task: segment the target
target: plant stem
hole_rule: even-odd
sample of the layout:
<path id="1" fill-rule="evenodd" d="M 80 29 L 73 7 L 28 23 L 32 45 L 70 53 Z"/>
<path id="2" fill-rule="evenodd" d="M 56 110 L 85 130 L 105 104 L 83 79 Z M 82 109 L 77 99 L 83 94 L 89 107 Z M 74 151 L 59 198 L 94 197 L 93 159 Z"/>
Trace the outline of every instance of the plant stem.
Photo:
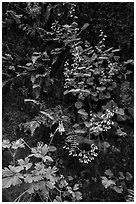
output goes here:
<path id="1" fill-rule="evenodd" d="M 26 141 L 22 139 L 23 141 L 29 149 L 33 149 L 25 142 Z"/>
<path id="2" fill-rule="evenodd" d="M 49 146 L 50 146 L 56 133 L 58 130 L 58 128 L 57 128 L 52 136 L 51 141 L 50 139 Z"/>
<path id="3" fill-rule="evenodd" d="M 27 193 L 27 190 L 25 191 L 17 197 L 14 201 L 15 202 L 19 202 L 19 201 L 24 194 Z"/>

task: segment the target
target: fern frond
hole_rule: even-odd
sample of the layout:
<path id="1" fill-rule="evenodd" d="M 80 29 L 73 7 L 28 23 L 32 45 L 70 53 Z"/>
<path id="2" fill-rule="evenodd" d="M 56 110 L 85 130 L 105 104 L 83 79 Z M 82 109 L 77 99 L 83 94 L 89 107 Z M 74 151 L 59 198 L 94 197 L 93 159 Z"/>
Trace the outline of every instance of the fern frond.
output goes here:
<path id="1" fill-rule="evenodd" d="M 130 189 L 128 189 L 128 194 L 126 198 L 126 202 L 134 202 L 134 190 Z"/>

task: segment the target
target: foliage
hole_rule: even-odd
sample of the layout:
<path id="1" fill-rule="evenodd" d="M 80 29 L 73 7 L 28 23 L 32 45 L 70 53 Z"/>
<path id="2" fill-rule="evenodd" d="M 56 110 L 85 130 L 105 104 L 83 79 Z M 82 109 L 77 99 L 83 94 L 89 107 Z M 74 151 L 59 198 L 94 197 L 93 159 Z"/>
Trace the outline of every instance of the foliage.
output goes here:
<path id="1" fill-rule="evenodd" d="M 3 188 L 14 194 L 14 201 L 19 202 L 25 201 L 29 202 L 38 201 L 48 202 L 103 201 L 132 201 L 134 196 L 133 193 L 133 121 L 134 117 L 133 110 L 133 67 L 134 67 L 132 46 L 133 36 L 133 3 L 83 3 L 31 2 L 5 3 L 3 5 L 3 90 L 4 102 L 6 102 L 9 93 L 14 102 L 17 109 L 20 107 L 21 111 L 27 116 L 14 131 L 14 138 L 9 133 L 9 138 L 3 138 L 3 153 L 11 156 L 13 161 L 8 161 L 8 164 L 3 166 Z M 122 12 L 122 5 L 125 12 L 132 11 L 128 16 Z M 5 112 L 4 121 L 7 125 Z M 131 51 L 126 56 L 126 50 Z"/>
<path id="2" fill-rule="evenodd" d="M 20 139 L 11 143 L 10 142 L 9 140 L 3 140 L 3 148 L 8 148 L 8 149 L 13 157 L 13 163 L 7 167 L 5 167 L 2 171 L 2 187 L 5 188 L 11 188 L 9 187 L 18 185 L 20 189 L 24 183 L 25 185 L 26 183 L 25 188 L 26 190 L 19 195 L 14 201 L 18 202 L 22 200 L 25 193 L 26 194 L 32 195 L 37 193 L 39 194 L 42 201 L 50 201 L 52 200 L 53 202 L 58 201 L 63 201 L 64 198 L 66 202 L 66 196 L 73 201 L 78 201 L 82 199 L 82 195 L 80 191 L 78 191 L 79 189 L 79 184 L 75 184 L 73 187 L 69 186 L 68 182 L 66 180 L 63 175 L 60 175 L 56 166 L 52 165 L 53 161 L 53 159 L 49 155 L 53 153 L 53 152 L 57 150 L 55 146 L 49 146 L 45 144 L 39 142 L 36 147 L 31 148 L 21 137 Z M 18 148 L 24 148 L 27 147 L 30 149 L 30 153 L 27 157 L 16 160 L 16 156 Z M 52 191 L 55 189 L 57 190 L 59 194 L 55 192 Z M 54 200 L 50 199 L 55 196 Z"/>

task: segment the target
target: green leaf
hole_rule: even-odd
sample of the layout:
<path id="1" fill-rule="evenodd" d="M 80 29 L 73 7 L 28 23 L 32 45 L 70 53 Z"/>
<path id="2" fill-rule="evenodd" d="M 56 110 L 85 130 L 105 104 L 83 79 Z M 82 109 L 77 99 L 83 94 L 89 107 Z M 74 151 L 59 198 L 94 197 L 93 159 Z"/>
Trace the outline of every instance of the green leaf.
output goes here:
<path id="1" fill-rule="evenodd" d="M 32 67 L 32 63 L 27 63 L 26 66 L 30 67 L 31 65 Z"/>
<path id="2" fill-rule="evenodd" d="M 40 111 L 40 113 L 46 116 L 52 120 L 54 120 L 54 119 L 50 113 L 49 115 L 49 113 L 44 111 Z"/>
<path id="3" fill-rule="evenodd" d="M 111 147 L 109 146 L 111 145 L 107 142 L 105 141 L 103 142 L 101 144 L 101 141 L 98 145 L 100 150 L 101 149 L 105 154 L 107 152 L 107 148 Z"/>
<path id="4" fill-rule="evenodd" d="M 85 95 L 86 93 L 86 96 L 90 95 L 90 91 L 86 89 L 81 89 L 81 92 Z"/>
<path id="5" fill-rule="evenodd" d="M 14 186 L 22 183 L 22 180 L 19 178 L 23 178 L 22 174 L 18 173 L 19 174 L 15 174 L 11 177 L 7 177 L 2 179 L 2 188 L 9 188 L 12 184 Z"/>
<path id="6" fill-rule="evenodd" d="M 127 134 L 128 133 L 124 132 L 119 128 L 118 130 L 117 128 L 117 134 L 122 137 L 126 136 Z"/>
<path id="7" fill-rule="evenodd" d="M 43 188 L 39 190 L 41 190 L 41 194 L 45 200 L 46 199 L 49 197 L 49 191 L 46 186 Z"/>
<path id="8" fill-rule="evenodd" d="M 21 159 L 18 160 L 18 164 L 24 169 L 25 168 L 27 170 L 31 168 L 32 164 L 33 163 L 29 163 L 29 158 L 27 157 L 26 156 L 25 160 Z"/>
<path id="9" fill-rule="evenodd" d="M 120 59 L 120 56 L 114 56 L 114 60 L 117 61 Z"/>
<path id="10" fill-rule="evenodd" d="M 101 179 L 102 177 L 102 182 L 103 186 L 107 189 L 107 188 L 117 184 L 115 182 L 114 180 L 108 180 L 107 177 L 102 176 Z"/>
<path id="11" fill-rule="evenodd" d="M 88 127 L 92 126 L 92 122 L 85 121 L 84 123 L 87 128 L 90 128 Z"/>
<path id="12" fill-rule="evenodd" d="M 20 139 L 12 142 L 12 149 L 25 148 L 25 146 L 23 141 L 20 137 Z"/>
<path id="13" fill-rule="evenodd" d="M 120 115 L 123 116 L 125 115 L 123 114 L 125 114 L 123 109 L 121 108 L 119 108 L 119 109 L 115 111 L 115 113 Z"/>
<path id="14" fill-rule="evenodd" d="M 24 182 L 27 183 L 32 183 L 33 182 L 33 178 L 32 174 L 24 174 Z"/>
<path id="15" fill-rule="evenodd" d="M 42 180 L 43 180 L 43 176 L 41 175 L 37 175 L 33 176 L 33 181 L 36 182 Z"/>
<path id="16" fill-rule="evenodd" d="M 107 99 L 111 98 L 111 96 L 109 92 L 108 92 L 105 94 L 105 98 L 109 98 Z"/>
<path id="17" fill-rule="evenodd" d="M 122 173 L 124 172 L 119 172 L 119 178 L 120 180 L 124 180 L 125 178 L 124 174 Z"/>
<path id="18" fill-rule="evenodd" d="M 101 57 L 100 55 L 99 59 L 102 60 L 108 60 L 108 57 L 103 56 Z"/>
<path id="19" fill-rule="evenodd" d="M 116 118 L 118 122 L 119 121 L 125 121 L 127 119 L 125 115 L 123 116 L 118 114 Z"/>
<path id="20" fill-rule="evenodd" d="M 52 201 L 55 202 L 62 202 L 61 196 L 56 196 L 56 198 Z"/>
<path id="21" fill-rule="evenodd" d="M 111 51 L 112 53 L 116 52 L 119 52 L 120 50 L 121 49 L 116 49 Z"/>
<path id="22" fill-rule="evenodd" d="M 73 179 L 73 177 L 71 176 L 69 176 L 67 177 L 68 181 L 72 181 Z"/>
<path id="23" fill-rule="evenodd" d="M 68 92 L 71 93 L 75 94 L 80 92 L 82 90 L 80 89 L 72 89 Z"/>
<path id="24" fill-rule="evenodd" d="M 29 194 L 33 194 L 34 192 L 34 188 L 32 183 L 30 187 L 29 188 L 28 190 L 27 188 L 27 193 Z"/>
<path id="25" fill-rule="evenodd" d="M 107 90 L 112 91 L 113 89 L 113 87 L 112 86 L 108 86 Z"/>
<path id="26" fill-rule="evenodd" d="M 134 60 L 130 59 L 131 60 L 127 60 L 125 63 L 124 61 L 125 66 L 127 64 L 134 64 Z"/>
<path id="27" fill-rule="evenodd" d="M 118 193 L 122 193 L 123 191 L 122 185 L 121 187 L 115 186 L 113 186 L 112 189 Z"/>
<path id="28" fill-rule="evenodd" d="M 9 188 L 12 184 L 12 176 L 11 178 L 9 177 L 5 178 L 3 178 L 2 181 L 2 188 Z"/>
<path id="29" fill-rule="evenodd" d="M 104 100 L 105 98 L 105 94 L 102 92 L 99 93 L 99 98 L 100 100 Z"/>
<path id="30" fill-rule="evenodd" d="M 81 29 L 82 31 L 86 29 L 89 25 L 89 23 L 85 23 Z"/>
<path id="31" fill-rule="evenodd" d="M 36 56 L 37 55 L 33 56 L 32 57 L 31 59 L 33 64 L 36 64 L 34 63 L 38 60 L 37 59 L 41 57 L 40 55 Z M 40 54 L 39 52 L 38 54 Z M 34 54 L 34 53 L 33 52 L 33 54 Z"/>
<path id="32" fill-rule="evenodd" d="M 30 129 L 31 133 L 31 136 L 33 136 L 36 130 L 40 125 L 38 122 L 39 121 L 31 121 L 29 124 Z"/>
<path id="33" fill-rule="evenodd" d="M 40 190 L 40 187 L 39 182 L 37 183 L 32 183 L 27 191 L 28 194 L 32 194 L 36 191 Z"/>
<path id="34" fill-rule="evenodd" d="M 58 149 L 54 146 L 49 146 L 48 150 L 49 152 L 53 152 L 57 150 Z"/>
<path id="35" fill-rule="evenodd" d="M 79 189 L 79 184 L 75 184 L 73 188 L 74 192 L 75 191 Z"/>
<path id="36" fill-rule="evenodd" d="M 69 90 L 65 90 L 67 91 L 64 91 L 64 95 L 68 94 L 69 92 Z"/>
<path id="37" fill-rule="evenodd" d="M 90 58 L 90 62 L 92 62 L 96 60 L 97 58 L 97 54 L 94 53 L 92 57 Z"/>
<path id="38" fill-rule="evenodd" d="M 42 156 L 44 156 L 48 153 L 49 149 L 46 143 L 42 148 L 41 151 Z"/>
<path id="39" fill-rule="evenodd" d="M 54 189 L 55 187 L 53 183 L 49 181 L 48 182 L 47 180 L 46 185 L 49 189 Z"/>
<path id="40" fill-rule="evenodd" d="M 91 92 L 91 94 L 94 98 L 95 97 L 99 94 L 96 92 Z"/>
<path id="41" fill-rule="evenodd" d="M 49 161 L 49 162 L 53 162 L 53 159 L 49 156 L 44 156 L 43 158 L 44 162 Z"/>
<path id="42" fill-rule="evenodd" d="M 77 201 L 82 200 L 82 193 L 79 191 L 75 191 L 74 194 Z"/>
<path id="43" fill-rule="evenodd" d="M 126 179 L 127 181 L 131 181 L 133 177 L 129 172 L 126 172 Z"/>
<path id="44" fill-rule="evenodd" d="M 117 88 L 117 83 L 115 82 L 113 82 L 112 85 L 113 88 Z"/>
<path id="45" fill-rule="evenodd" d="M 114 48 L 112 47 L 108 49 L 103 52 L 106 53 L 112 50 Z"/>
<path id="46" fill-rule="evenodd" d="M 79 101 L 75 103 L 75 107 L 78 109 L 80 109 L 83 105 L 83 103 Z"/>
<path id="47" fill-rule="evenodd" d="M 51 179 L 49 180 L 53 182 L 55 181 L 55 177 L 54 177 L 57 171 L 57 168 L 54 166 L 53 168 L 49 167 L 48 167 L 46 171 L 45 176 L 47 179 Z"/>
<path id="48" fill-rule="evenodd" d="M 37 99 L 38 99 L 40 95 L 41 87 L 40 85 L 35 85 L 37 84 L 33 85 L 33 91 L 36 98 Z"/>
<path id="49" fill-rule="evenodd" d="M 106 87 L 103 86 L 95 88 L 100 91 L 105 91 L 106 89 Z"/>
<path id="50" fill-rule="evenodd" d="M 86 133 L 86 131 L 82 129 L 76 129 L 74 132 L 78 134 L 82 134 Z"/>
<path id="51" fill-rule="evenodd" d="M 108 168 L 105 172 L 106 175 L 110 177 L 109 178 L 113 177 L 114 176 L 111 170 L 109 169 Z"/>
<path id="52" fill-rule="evenodd" d="M 20 166 L 15 166 L 9 165 L 9 169 L 14 173 L 19 173 L 21 170 Z"/>
<path id="53" fill-rule="evenodd" d="M 2 177 L 9 177 L 13 175 L 15 173 L 8 168 L 6 166 L 3 170 L 2 168 Z"/>
<path id="54" fill-rule="evenodd" d="M 10 140 L 8 138 L 7 140 L 3 140 L 2 143 L 2 147 L 5 148 L 10 148 L 11 144 L 10 145 Z"/>
<path id="55" fill-rule="evenodd" d="M 79 111 L 78 109 L 78 113 L 84 116 L 88 116 L 88 114 L 84 109 L 80 109 Z"/>

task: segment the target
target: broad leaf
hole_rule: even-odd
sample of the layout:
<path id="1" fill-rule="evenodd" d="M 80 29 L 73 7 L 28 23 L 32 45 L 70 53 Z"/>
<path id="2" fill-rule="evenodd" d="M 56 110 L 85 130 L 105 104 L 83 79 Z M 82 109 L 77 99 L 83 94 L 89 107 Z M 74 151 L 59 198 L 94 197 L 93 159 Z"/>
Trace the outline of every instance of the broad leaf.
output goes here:
<path id="1" fill-rule="evenodd" d="M 73 188 L 74 192 L 75 191 L 79 189 L 79 184 L 75 184 Z"/>
<path id="2" fill-rule="evenodd" d="M 117 109 L 115 113 L 120 115 L 123 116 L 125 115 L 123 114 L 125 114 L 123 109 L 121 108 L 118 109 L 118 111 Z"/>
<path id="3" fill-rule="evenodd" d="M 49 162 L 53 162 L 53 159 L 49 156 L 44 156 L 43 158 L 44 162 L 49 161 Z"/>
<path id="4" fill-rule="evenodd" d="M 77 201 L 83 200 L 82 199 L 82 193 L 79 191 L 75 191 L 74 194 Z"/>
<path id="5" fill-rule="evenodd" d="M 2 188 L 9 188 L 12 184 L 14 186 L 22 183 L 22 180 L 19 178 L 23 178 L 22 174 L 18 173 L 16 174 L 15 174 L 12 176 L 3 178 L 2 181 Z"/>
<path id="6" fill-rule="evenodd" d="M 5 148 L 10 148 L 11 144 L 10 145 L 10 140 L 8 138 L 7 140 L 3 140 L 2 143 L 2 147 Z"/>
<path id="7" fill-rule="evenodd" d="M 80 109 L 79 111 L 78 109 L 78 113 L 84 116 L 88 116 L 88 114 L 84 109 Z"/>
<path id="8" fill-rule="evenodd" d="M 114 176 L 111 170 L 109 169 L 108 168 L 105 172 L 106 175 L 110 177 L 109 178 L 113 177 Z"/>
<path id="9" fill-rule="evenodd" d="M 106 89 L 106 87 L 103 86 L 95 88 L 100 91 L 105 91 Z"/>
<path id="10" fill-rule="evenodd" d="M 122 173 L 124 172 L 119 172 L 119 178 L 120 180 L 124 180 L 125 178 L 124 174 Z"/>
<path id="11" fill-rule="evenodd" d="M 49 152 L 53 152 L 57 150 L 58 149 L 54 146 L 49 146 L 48 150 Z"/>
<path id="12" fill-rule="evenodd" d="M 87 128 L 90 128 L 88 127 L 92 126 L 92 122 L 89 122 L 85 121 L 84 123 Z"/>
<path id="13" fill-rule="evenodd" d="M 133 177 L 129 172 L 126 172 L 126 179 L 127 181 L 131 181 Z"/>
<path id="14" fill-rule="evenodd" d="M 78 134 L 82 134 L 86 133 L 86 131 L 82 129 L 76 129 L 74 132 Z"/>
<path id="15" fill-rule="evenodd" d="M 102 182 L 103 186 L 107 189 L 107 188 L 117 184 L 115 182 L 114 180 L 108 180 L 107 177 L 102 176 L 101 179 L 102 177 Z"/>
<path id="16" fill-rule="evenodd" d="M 54 189 L 55 187 L 53 183 L 49 181 L 48 182 L 47 180 L 46 185 L 49 189 Z"/>
<path id="17" fill-rule="evenodd" d="M 115 186 L 113 186 L 112 189 L 118 193 L 122 193 L 123 191 L 122 185 L 121 187 Z"/>
<path id="18" fill-rule="evenodd" d="M 21 159 L 18 160 L 18 163 L 21 167 L 26 169 L 27 170 L 31 168 L 32 164 L 33 163 L 29 163 L 29 158 L 27 157 L 26 156 L 25 160 Z"/>
<path id="19" fill-rule="evenodd" d="M 52 201 L 55 202 L 62 202 L 62 200 L 60 196 L 56 196 L 56 198 Z"/>
<path id="20" fill-rule="evenodd" d="M 79 101 L 75 103 L 75 107 L 78 109 L 79 109 L 83 106 L 82 102 Z"/>
<path id="21" fill-rule="evenodd" d="M 25 148 L 25 146 L 23 141 L 20 137 L 20 139 L 12 142 L 12 149 Z"/>
<path id="22" fill-rule="evenodd" d="M 82 31 L 86 29 L 89 25 L 89 23 L 85 23 L 81 29 Z"/>

